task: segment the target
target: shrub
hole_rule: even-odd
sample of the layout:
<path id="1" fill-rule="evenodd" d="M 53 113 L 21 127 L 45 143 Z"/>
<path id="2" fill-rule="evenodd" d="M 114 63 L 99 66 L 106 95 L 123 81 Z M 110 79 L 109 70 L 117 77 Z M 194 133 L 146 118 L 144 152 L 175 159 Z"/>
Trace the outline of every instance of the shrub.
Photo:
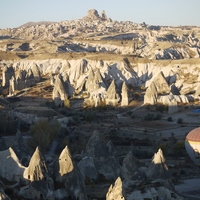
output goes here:
<path id="1" fill-rule="evenodd" d="M 39 146 L 41 151 L 44 152 L 45 152 L 52 141 L 59 132 L 61 127 L 59 123 L 56 121 L 41 120 L 38 122 L 31 126 L 30 133 L 32 137 L 33 138 L 29 140 L 28 143 L 29 146 L 34 149 L 38 146 Z"/>
<path id="2" fill-rule="evenodd" d="M 70 101 L 67 99 L 65 99 L 64 102 L 64 107 L 66 108 L 70 108 Z"/>
<path id="3" fill-rule="evenodd" d="M 182 124 L 183 123 L 183 119 L 182 118 L 178 118 L 177 121 L 178 124 Z"/>
<path id="4" fill-rule="evenodd" d="M 184 141 L 178 141 L 174 146 L 173 148 L 174 152 L 175 155 L 180 156 L 184 156 L 186 154 L 185 145 Z"/>
<path id="5" fill-rule="evenodd" d="M 172 117 L 168 117 L 167 121 L 170 122 L 172 122 Z"/>
<path id="6" fill-rule="evenodd" d="M 162 104 L 160 104 L 156 106 L 156 111 L 158 111 L 162 113 L 165 111 L 167 111 L 167 106 Z"/>

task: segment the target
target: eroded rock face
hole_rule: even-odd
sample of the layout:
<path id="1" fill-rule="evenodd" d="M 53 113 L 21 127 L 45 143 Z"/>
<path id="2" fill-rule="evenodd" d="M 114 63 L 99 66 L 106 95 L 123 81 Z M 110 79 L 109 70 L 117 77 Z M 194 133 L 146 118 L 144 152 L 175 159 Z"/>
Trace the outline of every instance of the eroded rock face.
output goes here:
<path id="1" fill-rule="evenodd" d="M 95 167 L 99 174 L 103 174 L 106 179 L 113 179 L 117 178 L 120 172 L 120 166 L 118 160 L 115 156 L 114 153 L 109 152 L 107 147 L 100 138 L 99 133 L 96 131 L 95 130 L 93 134 L 90 138 L 86 146 L 85 155 L 93 158 Z"/>
<path id="2" fill-rule="evenodd" d="M 0 166 L 0 176 L 5 179 L 12 182 L 19 182 L 21 178 L 22 180 L 23 178 L 23 174 L 25 169 L 26 168 L 22 166 L 19 161 L 18 158 L 12 148 L 10 147 L 9 149 L 2 151 L 0 151 L 0 161 L 1 159 Z"/>
<path id="3" fill-rule="evenodd" d="M 2 84 L 3 88 L 5 85 L 6 87 L 9 86 L 9 80 L 10 80 L 13 75 L 14 77 L 14 70 L 13 66 L 9 66 L 11 67 L 4 66 L 3 68 L 2 75 Z"/>
<path id="4" fill-rule="evenodd" d="M 118 103 L 120 99 L 119 94 L 118 96 L 117 89 L 115 84 L 115 80 L 113 80 L 110 85 L 107 91 L 106 96 L 106 104 L 109 105 L 116 106 Z"/>
<path id="5" fill-rule="evenodd" d="M 145 93 L 144 100 L 144 104 L 148 104 L 153 105 L 157 102 L 158 93 L 156 88 L 155 83 L 152 83 L 147 89 Z"/>
<path id="6" fill-rule="evenodd" d="M 122 181 L 120 177 L 119 176 L 116 180 L 114 185 L 111 185 L 106 195 L 106 200 L 125 200 L 124 196 L 123 195 Z"/>
<path id="7" fill-rule="evenodd" d="M 3 190 L 3 189 L 0 188 L 0 200 L 9 200 L 11 199 L 7 196 Z"/>
<path id="8" fill-rule="evenodd" d="M 88 179 L 87 178 L 91 181 L 97 180 L 98 176 L 98 173 L 95 167 L 94 162 L 92 157 L 85 157 L 78 163 L 78 167 L 84 179 Z"/>
<path id="9" fill-rule="evenodd" d="M 128 106 L 129 102 L 128 92 L 128 88 L 125 82 L 123 82 L 122 87 L 122 95 L 121 106 Z"/>
<path id="10" fill-rule="evenodd" d="M 39 68 L 37 64 L 35 63 L 34 63 L 31 69 L 34 77 L 37 82 L 39 82 L 41 78 L 41 76 Z"/>
<path id="11" fill-rule="evenodd" d="M 137 173 L 138 167 L 136 163 L 136 159 L 133 156 L 132 152 L 130 151 L 126 156 L 123 161 L 122 166 L 122 176 L 124 179 L 128 179 L 132 180 L 136 177 Z"/>
<path id="12" fill-rule="evenodd" d="M 57 199 L 71 198 L 74 199 L 87 200 L 87 194 L 86 196 L 85 186 L 82 175 L 80 173 L 77 167 L 73 164 L 69 150 L 67 146 L 66 146 L 61 153 L 57 164 L 56 181 L 55 186 L 56 184 L 55 197 Z"/>
<path id="13" fill-rule="evenodd" d="M 24 178 L 31 183 L 30 184 L 29 186 L 28 184 L 26 188 L 21 188 L 19 195 L 21 196 L 28 199 L 40 198 L 49 199 L 53 199 L 54 197 L 52 190 L 53 192 L 53 181 L 49 176 L 48 171 L 45 160 L 40 151 L 38 147 L 37 147 L 35 151 L 30 160 L 29 165 L 25 170 L 24 173 Z"/>
<path id="14" fill-rule="evenodd" d="M 164 158 L 163 153 L 161 149 L 159 149 L 157 153 L 155 153 L 151 163 L 149 167 L 148 168 L 147 173 L 147 177 L 151 179 L 168 179 L 170 178 L 170 174 L 166 163 Z"/>
<path id="15" fill-rule="evenodd" d="M 61 153 L 59 157 L 59 177 L 65 176 L 64 175 L 69 173 L 73 171 L 74 167 L 68 147 L 66 146 Z"/>
<path id="16" fill-rule="evenodd" d="M 55 78 L 54 87 L 52 97 L 54 101 L 56 107 L 61 106 L 63 106 L 64 102 L 64 101 L 68 101 L 68 95 L 65 89 L 63 80 L 62 79 L 61 75 L 57 75 Z"/>

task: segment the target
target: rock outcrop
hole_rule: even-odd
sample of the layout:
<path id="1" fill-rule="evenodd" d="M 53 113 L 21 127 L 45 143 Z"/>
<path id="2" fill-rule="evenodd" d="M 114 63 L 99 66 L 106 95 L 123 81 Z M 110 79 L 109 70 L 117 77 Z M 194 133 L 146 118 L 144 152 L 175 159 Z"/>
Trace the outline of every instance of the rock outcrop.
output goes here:
<path id="1" fill-rule="evenodd" d="M 138 167 L 136 162 L 136 158 L 134 158 L 132 152 L 130 151 L 126 156 L 123 161 L 122 166 L 122 175 L 123 179 L 127 179 L 134 180 L 134 178 L 136 178 L 138 170 Z"/>
<path id="2" fill-rule="evenodd" d="M 94 131 L 94 132 L 90 138 L 86 146 L 85 154 L 87 157 L 91 157 L 94 161 L 94 164 L 96 169 L 98 173 L 103 175 L 106 179 L 111 180 L 115 179 L 119 176 L 120 170 L 120 166 L 118 160 L 115 156 L 114 154 L 109 153 L 107 146 L 106 146 L 100 138 L 99 133 L 96 131 Z"/>
<path id="3" fill-rule="evenodd" d="M 1 177 L 9 181 L 14 182 L 19 182 L 23 179 L 23 175 L 24 173 L 25 167 L 22 166 L 19 161 L 18 158 L 12 148 L 10 146 L 10 148 L 4 151 L 0 151 L 0 161 L 1 159 L 0 168 L 0 177 Z"/>
<path id="4" fill-rule="evenodd" d="M 53 185 L 53 181 L 50 177 L 48 171 L 45 160 L 40 151 L 38 147 L 37 147 L 35 151 L 30 160 L 29 165 L 25 170 L 24 173 L 24 178 L 31 183 L 25 187 L 22 187 L 20 190 L 19 195 L 24 198 L 28 199 L 32 199 L 37 198 L 37 199 L 41 198 L 46 199 L 54 199 L 53 189 L 54 189 Z"/>
<path id="5" fill-rule="evenodd" d="M 110 186 L 108 191 L 106 195 L 106 200 L 125 200 L 124 195 L 123 197 L 123 192 L 122 181 L 120 177 L 118 177 L 115 182 L 114 185 L 112 185 Z"/>
<path id="6" fill-rule="evenodd" d="M 115 84 L 115 80 L 112 80 L 112 81 L 108 89 L 107 88 L 106 99 L 106 105 L 110 105 L 115 106 L 119 103 L 120 98 L 118 92 L 117 94 L 117 89 Z"/>
<path id="7" fill-rule="evenodd" d="M 128 89 L 128 88 L 125 82 L 123 82 L 122 87 L 121 97 L 122 95 L 121 99 L 122 98 L 121 102 L 121 106 L 128 106 L 129 102 Z"/>
<path id="8" fill-rule="evenodd" d="M 53 91 L 52 98 L 54 101 L 56 107 L 61 106 L 63 106 L 66 102 L 67 101 L 68 103 L 69 99 L 68 101 L 68 95 L 66 89 L 65 89 L 63 80 L 61 76 L 62 75 L 57 75 L 55 78 L 54 87 Z"/>
<path id="9" fill-rule="evenodd" d="M 56 178 L 56 183 L 55 183 L 57 186 L 55 192 L 55 198 L 58 199 L 70 198 L 74 199 L 87 200 L 87 194 L 86 196 L 85 185 L 82 176 L 79 171 L 78 169 L 73 163 L 68 147 L 66 146 L 60 154 L 56 169 L 57 174 L 55 180 Z"/>
<path id="10" fill-rule="evenodd" d="M 163 155 L 163 153 L 161 149 L 159 149 L 157 153 L 155 153 L 151 163 L 149 167 L 148 168 L 147 173 L 147 177 L 151 179 L 169 179 L 170 177 L 170 175 L 167 164 L 166 163 L 165 159 Z"/>
<path id="11" fill-rule="evenodd" d="M 78 167 L 84 179 L 84 180 L 89 179 L 88 181 L 93 181 L 97 180 L 98 176 L 98 172 L 97 171 L 92 157 L 85 157 L 78 163 Z"/>

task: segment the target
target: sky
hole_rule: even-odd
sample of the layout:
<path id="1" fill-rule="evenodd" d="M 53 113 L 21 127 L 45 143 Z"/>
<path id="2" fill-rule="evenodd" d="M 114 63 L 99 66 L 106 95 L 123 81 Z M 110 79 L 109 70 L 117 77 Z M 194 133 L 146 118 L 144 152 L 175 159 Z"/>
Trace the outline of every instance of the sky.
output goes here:
<path id="1" fill-rule="evenodd" d="M 200 26 L 200 0 L 0 0 L 0 29 L 9 28 L 14 28 L 22 25 L 28 22 L 49 21 L 59 22 L 65 20 L 79 19 L 85 16 L 89 9 L 95 9 L 101 14 L 102 10 L 105 10 L 108 17 L 109 17 L 113 20 L 124 21 L 132 21 L 136 23 L 140 23 L 144 22 L 150 25 L 165 25 L 176 26 L 191 25 Z"/>

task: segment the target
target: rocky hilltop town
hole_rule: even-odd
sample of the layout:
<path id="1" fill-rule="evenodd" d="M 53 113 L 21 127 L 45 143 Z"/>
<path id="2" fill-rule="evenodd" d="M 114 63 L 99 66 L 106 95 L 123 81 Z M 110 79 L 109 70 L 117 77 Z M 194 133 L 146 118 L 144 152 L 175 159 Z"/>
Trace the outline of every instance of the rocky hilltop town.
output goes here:
<path id="1" fill-rule="evenodd" d="M 54 200 L 63 199 L 96 200 L 150 200 L 159 199 L 170 200 L 199 199 L 199 184 L 194 184 L 200 180 L 199 155 L 198 145 L 193 151 L 196 157 L 190 157 L 189 145 L 185 145 L 191 138 L 186 141 L 186 136 L 194 129 L 198 132 L 200 116 L 200 27 L 182 26 L 175 27 L 169 26 L 149 25 L 144 22 L 140 24 L 129 21 L 117 21 L 108 17 L 104 10 L 100 15 L 97 10 L 93 9 L 88 11 L 86 16 L 76 20 L 56 22 L 29 22 L 16 28 L 0 29 L 0 151 L 0 200 L 31 199 L 43 199 Z M 197 138 L 196 143 L 200 142 Z"/>

